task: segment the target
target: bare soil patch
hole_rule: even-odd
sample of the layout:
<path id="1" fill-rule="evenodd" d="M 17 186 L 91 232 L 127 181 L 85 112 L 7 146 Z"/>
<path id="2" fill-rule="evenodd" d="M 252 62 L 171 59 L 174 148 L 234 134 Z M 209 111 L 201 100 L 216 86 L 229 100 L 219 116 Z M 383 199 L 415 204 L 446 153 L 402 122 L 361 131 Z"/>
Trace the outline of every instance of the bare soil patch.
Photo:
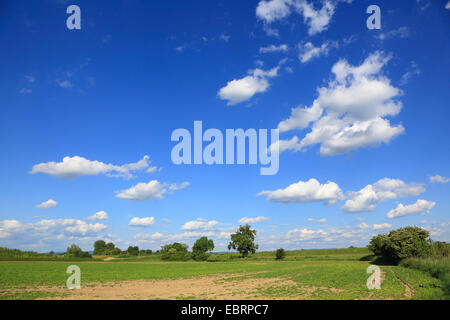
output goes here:
<path id="1" fill-rule="evenodd" d="M 135 299 L 139 300 L 156 299 L 222 299 L 226 300 L 273 299 L 308 299 L 315 290 L 320 289 L 330 290 L 334 292 L 339 290 L 331 288 L 300 286 L 292 280 L 281 278 L 250 278 L 257 273 L 249 273 L 245 274 L 231 274 L 175 279 L 153 280 L 140 280 L 100 283 L 87 283 L 78 290 L 69 290 L 64 287 L 44 287 L 32 289 L 55 293 L 57 297 L 50 297 L 46 299 L 91 300 L 95 299 L 106 300 L 120 300 Z M 280 289 L 281 294 L 265 296 L 263 289 Z M 244 276 L 251 276 L 248 278 L 241 278 Z M 282 292 L 287 292 L 284 296 Z"/>

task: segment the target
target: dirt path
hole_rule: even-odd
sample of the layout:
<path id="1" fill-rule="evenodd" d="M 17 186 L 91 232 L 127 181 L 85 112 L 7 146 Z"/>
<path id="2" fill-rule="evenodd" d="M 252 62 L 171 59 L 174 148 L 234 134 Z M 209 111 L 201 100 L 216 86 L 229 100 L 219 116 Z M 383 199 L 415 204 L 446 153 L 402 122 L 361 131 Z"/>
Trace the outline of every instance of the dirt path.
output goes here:
<path id="1" fill-rule="evenodd" d="M 392 268 L 388 268 L 392 273 L 397 280 L 404 286 L 404 298 L 407 299 L 412 299 L 414 295 L 414 288 L 408 283 L 399 277 Z"/>

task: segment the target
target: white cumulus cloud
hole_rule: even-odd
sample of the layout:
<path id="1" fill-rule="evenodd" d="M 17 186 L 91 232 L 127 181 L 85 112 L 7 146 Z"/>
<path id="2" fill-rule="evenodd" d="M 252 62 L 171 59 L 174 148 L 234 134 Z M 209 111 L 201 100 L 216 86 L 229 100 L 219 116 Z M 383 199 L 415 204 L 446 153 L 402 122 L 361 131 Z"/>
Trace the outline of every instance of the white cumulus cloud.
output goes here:
<path id="1" fill-rule="evenodd" d="M 36 208 L 41 209 L 49 209 L 53 208 L 57 206 L 57 202 L 52 199 L 50 199 L 48 200 L 37 205 L 36 204 Z"/>
<path id="2" fill-rule="evenodd" d="M 180 185 L 176 184 L 167 185 L 156 180 L 152 180 L 147 183 L 142 182 L 135 185 L 128 189 L 119 191 L 116 192 L 116 197 L 122 199 L 136 201 L 144 201 L 154 199 L 162 199 L 165 193 L 171 193 L 174 191 L 185 188 L 190 184 L 187 182 L 185 182 Z"/>
<path id="3" fill-rule="evenodd" d="M 147 217 L 141 218 L 135 217 L 131 219 L 129 223 L 129 226 L 135 226 L 144 227 L 148 226 L 153 225 L 155 220 L 154 217 Z"/>
<path id="4" fill-rule="evenodd" d="M 272 78 L 278 75 L 279 66 L 267 71 L 258 68 L 253 70 L 250 70 L 248 75 L 240 79 L 235 79 L 228 82 L 226 86 L 221 88 L 218 93 L 219 98 L 223 100 L 228 100 L 227 105 L 232 106 L 250 99 L 256 94 L 265 92 L 270 86 L 268 78 Z"/>
<path id="5" fill-rule="evenodd" d="M 265 47 L 261 47 L 259 50 L 260 53 L 266 53 L 281 52 L 285 52 L 288 50 L 288 46 L 286 44 L 282 44 L 278 46 L 272 45 Z"/>
<path id="6" fill-rule="evenodd" d="M 431 183 L 446 183 L 450 182 L 450 178 L 439 176 L 441 175 L 433 175 L 435 176 L 430 176 L 429 181 Z"/>
<path id="7" fill-rule="evenodd" d="M 103 211 L 100 211 L 93 214 L 93 215 L 85 219 L 89 221 L 98 220 L 104 220 L 108 219 L 108 215 L 107 212 Z"/>
<path id="8" fill-rule="evenodd" d="M 37 164 L 32 167 L 31 174 L 43 173 L 46 174 L 61 178 L 72 179 L 87 175 L 94 175 L 105 174 L 111 177 L 120 177 L 131 178 L 133 177 L 132 172 L 135 171 L 142 170 L 148 167 L 149 163 L 149 157 L 145 155 L 142 159 L 135 163 L 131 163 L 120 166 L 104 163 L 96 160 L 92 161 L 79 156 L 67 157 L 62 158 L 62 162 L 50 162 Z"/>
<path id="9" fill-rule="evenodd" d="M 238 223 L 243 224 L 257 223 L 267 221 L 269 220 L 269 218 L 264 216 L 259 216 L 257 217 L 252 218 L 248 217 L 244 217 L 240 219 L 239 219 Z"/>
<path id="10" fill-rule="evenodd" d="M 387 214 L 387 218 L 391 218 L 389 219 L 396 218 L 405 216 L 416 215 L 421 215 L 425 213 L 429 213 L 430 211 L 436 204 L 436 202 L 419 199 L 414 204 L 408 205 L 398 204 L 398 206 L 394 209 L 390 210 Z"/>
<path id="11" fill-rule="evenodd" d="M 402 103 L 396 99 L 401 95 L 401 91 L 390 84 L 390 80 L 382 74 L 382 68 L 389 61 L 389 57 L 381 52 L 376 52 L 370 55 L 360 66 L 350 66 L 346 60 L 339 60 L 332 68 L 334 79 L 329 82 L 328 87 L 317 88 L 318 96 L 310 107 L 299 106 L 293 109 L 290 117 L 280 122 L 278 126 L 281 132 L 304 129 L 311 125 L 311 131 L 304 136 L 301 140 L 295 137 L 290 140 L 279 140 L 280 147 L 286 141 L 284 150 L 299 151 L 316 144 L 320 144 L 320 154 L 326 156 L 341 154 L 363 147 L 372 146 L 390 142 L 394 138 L 405 131 L 401 124 L 392 126 L 389 120 L 383 117 L 398 115 L 402 107 Z"/>
<path id="12" fill-rule="evenodd" d="M 413 183 L 408 184 L 399 179 L 383 178 L 373 184 L 370 184 L 360 190 L 355 192 L 353 191 L 348 194 L 349 199 L 345 203 L 342 209 L 348 212 L 356 212 L 373 211 L 379 203 L 384 201 L 403 197 L 416 196 L 424 192 L 425 190 L 423 184 Z"/>
<path id="13" fill-rule="evenodd" d="M 256 16 L 266 23 L 265 27 L 269 24 L 287 17 L 293 12 L 295 12 L 303 16 L 304 23 L 308 26 L 308 34 L 313 35 L 321 32 L 327 30 L 333 16 L 335 12 L 336 6 L 339 1 L 327 0 L 321 1 L 321 6 L 315 5 L 317 2 L 302 0 L 263 0 L 258 3 L 256 10 Z M 345 2 L 351 2 L 351 0 L 341 0 Z"/>
<path id="14" fill-rule="evenodd" d="M 382 223 L 384 224 L 374 224 L 373 227 L 374 230 L 385 229 L 391 228 L 393 226 L 387 223 Z"/>
<path id="15" fill-rule="evenodd" d="M 190 221 L 185 223 L 182 227 L 182 230 L 210 230 L 212 229 L 219 224 L 219 222 L 214 220 L 208 221 L 204 219 L 199 218 L 196 220 Z"/>
<path id="16" fill-rule="evenodd" d="M 322 46 L 316 47 L 310 42 L 308 42 L 304 44 L 300 44 L 299 47 L 300 52 L 299 56 L 300 62 L 305 63 L 315 58 L 319 57 L 323 55 L 327 55 L 330 49 L 330 48 L 338 46 L 337 42 L 335 42 L 326 41 L 321 45 Z"/>
<path id="17" fill-rule="evenodd" d="M 329 181 L 323 185 L 317 180 L 313 178 L 308 181 L 301 181 L 292 184 L 285 188 L 272 191 L 263 191 L 257 194 L 258 196 L 267 195 L 267 201 L 287 203 L 298 203 L 319 202 L 332 203 L 338 200 L 345 199 L 342 191 L 336 183 Z"/>

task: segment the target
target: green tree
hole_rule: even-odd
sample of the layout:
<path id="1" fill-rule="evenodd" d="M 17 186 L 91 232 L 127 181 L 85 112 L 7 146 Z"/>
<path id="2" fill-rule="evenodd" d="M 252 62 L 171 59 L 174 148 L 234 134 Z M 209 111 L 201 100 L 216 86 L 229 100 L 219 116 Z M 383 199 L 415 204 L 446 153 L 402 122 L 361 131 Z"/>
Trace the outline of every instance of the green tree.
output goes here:
<path id="1" fill-rule="evenodd" d="M 127 250 L 127 252 L 129 255 L 138 256 L 139 254 L 139 247 L 137 246 L 129 246 Z"/>
<path id="2" fill-rule="evenodd" d="M 278 249 L 276 251 L 276 260 L 281 260 L 285 258 L 286 254 L 285 250 L 282 248 Z"/>
<path id="3" fill-rule="evenodd" d="M 98 240 L 94 242 L 94 252 L 93 250 L 94 255 L 100 255 L 104 254 L 104 253 L 106 249 L 106 244 L 104 240 Z"/>
<path id="4" fill-rule="evenodd" d="M 386 247 L 386 254 L 395 262 L 399 262 L 400 260 L 412 257 L 425 257 L 430 255 L 432 251 L 429 239 L 429 232 L 419 227 L 406 227 L 393 230 L 388 234 L 388 241 Z"/>
<path id="5" fill-rule="evenodd" d="M 78 257 L 83 257 L 83 252 L 81 248 L 75 244 L 73 244 L 67 248 L 67 254 L 71 256 Z"/>
<path id="6" fill-rule="evenodd" d="M 450 254 L 450 244 L 443 242 L 441 242 L 437 241 L 433 243 L 433 248 L 434 254 L 440 256 L 444 257 L 448 257 Z"/>
<path id="7" fill-rule="evenodd" d="M 386 247 L 389 239 L 388 235 L 382 234 L 378 234 L 380 235 L 375 236 L 371 239 L 369 244 L 368 247 L 375 255 L 382 256 L 386 255 Z"/>
<path id="8" fill-rule="evenodd" d="M 194 260 L 206 260 L 208 256 L 205 254 L 209 251 L 212 251 L 214 248 L 214 244 L 213 240 L 209 239 L 206 237 L 200 237 L 194 244 L 192 248 L 193 256 Z"/>
<path id="9" fill-rule="evenodd" d="M 229 250 L 233 249 L 239 251 L 243 257 L 247 257 L 249 253 L 255 253 L 259 246 L 254 242 L 256 234 L 256 230 L 252 230 L 249 224 L 244 225 L 246 226 L 240 226 L 237 232 L 231 235 L 231 241 L 228 245 Z"/>
<path id="10" fill-rule="evenodd" d="M 179 261 L 185 261 L 190 259 L 191 257 L 189 252 L 188 251 L 188 245 L 179 243 L 175 243 L 166 245 L 162 247 L 160 251 L 162 260 Z"/>
<path id="11" fill-rule="evenodd" d="M 112 242 L 110 242 L 106 244 L 105 249 L 108 250 L 112 250 L 116 247 L 115 246 Z"/>
<path id="12" fill-rule="evenodd" d="M 390 231 L 388 235 L 379 234 L 371 239 L 368 248 L 374 252 L 374 254 L 387 259 L 395 263 L 397 263 L 406 258 L 418 257 L 418 258 L 430 256 L 432 253 L 432 246 L 429 239 L 429 232 L 419 227 L 406 227 Z"/>

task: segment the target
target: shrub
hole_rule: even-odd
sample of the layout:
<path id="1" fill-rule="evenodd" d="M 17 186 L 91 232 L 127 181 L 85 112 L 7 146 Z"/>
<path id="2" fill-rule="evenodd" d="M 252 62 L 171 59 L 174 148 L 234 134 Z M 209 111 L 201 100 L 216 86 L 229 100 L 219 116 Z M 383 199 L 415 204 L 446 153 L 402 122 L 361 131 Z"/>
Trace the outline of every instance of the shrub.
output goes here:
<path id="1" fill-rule="evenodd" d="M 450 244 L 443 242 L 434 242 L 433 245 L 433 250 L 435 255 L 443 257 L 449 257 L 450 255 Z"/>
<path id="2" fill-rule="evenodd" d="M 148 256 L 152 254 L 152 250 L 147 250 L 143 249 L 145 250 L 140 250 L 139 253 L 140 256 Z"/>
<path id="3" fill-rule="evenodd" d="M 127 249 L 128 256 L 129 255 L 134 256 L 138 256 L 139 254 L 139 247 L 137 246 L 129 246 Z"/>
<path id="4" fill-rule="evenodd" d="M 209 254 L 206 260 L 206 261 L 211 262 L 224 262 L 229 260 L 233 258 L 232 257 L 230 254 L 222 253 L 212 253 L 210 254 Z"/>
<path id="5" fill-rule="evenodd" d="M 104 254 L 108 256 L 114 255 L 112 256 L 120 255 L 122 252 L 120 248 L 114 248 L 112 249 L 108 249 L 104 251 Z"/>
<path id="6" fill-rule="evenodd" d="M 377 235 L 372 238 L 368 247 L 377 255 L 397 263 L 404 259 L 415 257 L 429 257 L 432 253 L 432 248 L 429 242 L 429 232 L 419 227 L 406 227 L 393 230 L 387 235 Z"/>
<path id="7" fill-rule="evenodd" d="M 104 253 L 106 249 L 106 244 L 104 240 L 98 240 L 94 242 L 94 252 L 93 250 L 94 255 L 100 255 L 104 254 Z"/>
<path id="8" fill-rule="evenodd" d="M 214 242 L 206 237 L 200 237 L 195 243 L 192 248 L 193 256 L 194 260 L 199 261 L 203 261 L 207 260 L 208 256 L 208 255 L 205 253 L 214 249 Z"/>
<path id="9" fill-rule="evenodd" d="M 380 235 L 375 236 L 370 240 L 370 244 L 368 246 L 369 249 L 376 255 L 382 256 L 386 254 L 386 247 L 388 240 L 388 236 L 383 234 L 378 234 Z"/>
<path id="10" fill-rule="evenodd" d="M 428 241 L 429 232 L 419 227 L 405 227 L 390 232 L 388 237 L 389 237 L 387 244 L 387 253 L 394 262 L 398 262 L 404 259 L 414 257 L 426 257 L 431 255 L 431 246 Z"/>
<path id="11" fill-rule="evenodd" d="M 279 248 L 281 249 L 276 250 L 276 260 L 281 260 L 285 258 L 286 254 L 285 250 L 283 248 Z"/>
<path id="12" fill-rule="evenodd" d="M 191 255 L 188 251 L 188 246 L 184 244 L 178 243 L 172 243 L 174 244 L 169 244 L 162 247 L 161 252 L 160 250 L 162 260 L 175 261 L 186 261 L 190 259 Z"/>
<path id="13" fill-rule="evenodd" d="M 73 244 L 67 248 L 67 252 L 66 253 L 67 257 L 86 258 L 92 258 L 91 254 L 90 254 L 87 252 L 83 252 L 81 248 L 78 246 L 74 244 Z"/>

